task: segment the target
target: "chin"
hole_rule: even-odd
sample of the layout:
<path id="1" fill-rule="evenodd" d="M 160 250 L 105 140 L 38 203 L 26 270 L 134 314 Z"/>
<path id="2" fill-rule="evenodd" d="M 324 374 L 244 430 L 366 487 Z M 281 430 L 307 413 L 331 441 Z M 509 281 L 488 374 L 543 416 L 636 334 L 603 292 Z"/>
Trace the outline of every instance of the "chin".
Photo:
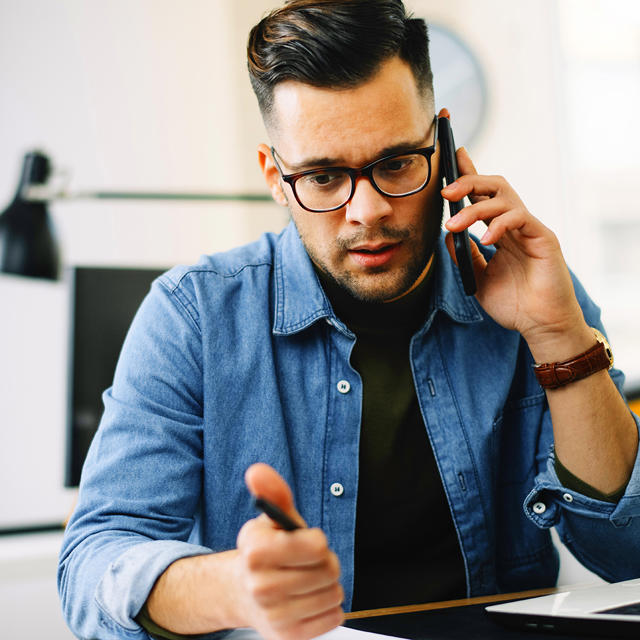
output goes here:
<path id="1" fill-rule="evenodd" d="M 404 282 L 375 282 L 375 280 L 383 280 L 385 275 L 373 275 L 362 278 L 355 278 L 349 274 L 343 278 L 337 279 L 337 283 L 351 294 L 354 298 L 363 302 L 376 303 L 381 303 L 399 296 L 403 293 L 408 290 L 412 283 L 407 284 Z"/>

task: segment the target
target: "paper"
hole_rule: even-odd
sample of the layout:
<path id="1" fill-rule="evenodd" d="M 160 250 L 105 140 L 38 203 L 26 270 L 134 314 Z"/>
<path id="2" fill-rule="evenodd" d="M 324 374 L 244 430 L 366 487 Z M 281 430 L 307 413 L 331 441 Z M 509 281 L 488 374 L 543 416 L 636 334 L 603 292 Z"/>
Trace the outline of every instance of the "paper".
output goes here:
<path id="1" fill-rule="evenodd" d="M 319 636 L 314 640 L 375 640 L 376 638 L 389 640 L 390 636 L 383 635 L 340 626 L 332 630 Z M 225 636 L 225 640 L 260 640 L 262 637 L 253 629 L 244 628 L 232 631 L 229 635 Z"/>

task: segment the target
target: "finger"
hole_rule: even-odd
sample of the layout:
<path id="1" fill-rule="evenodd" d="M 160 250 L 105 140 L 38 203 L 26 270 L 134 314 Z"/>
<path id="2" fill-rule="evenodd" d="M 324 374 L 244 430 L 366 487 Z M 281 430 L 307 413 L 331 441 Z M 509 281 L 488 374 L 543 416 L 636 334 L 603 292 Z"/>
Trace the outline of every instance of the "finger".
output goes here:
<path id="1" fill-rule="evenodd" d="M 511 207 L 511 203 L 507 203 L 501 198 L 491 198 L 476 203 L 463 208 L 454 216 L 448 220 L 445 224 L 446 229 L 453 232 L 460 232 L 469 227 L 477 221 L 481 221 L 488 225 L 497 216 L 503 213 Z"/>
<path id="2" fill-rule="evenodd" d="M 483 273 L 487 266 L 487 261 L 479 249 L 475 241 L 470 236 L 469 240 L 471 252 L 472 266 L 476 282 L 480 282 Z M 445 243 L 450 256 L 456 265 L 457 267 L 458 263 L 455 253 L 455 247 L 452 233 L 448 233 L 445 238 Z"/>
<path id="3" fill-rule="evenodd" d="M 330 631 L 344 622 L 344 613 L 341 607 L 336 607 L 332 609 L 315 616 L 306 618 L 278 635 L 285 640 L 307 640 L 314 638 Z"/>
<path id="4" fill-rule="evenodd" d="M 520 237 L 531 238 L 551 238 L 552 234 L 540 221 L 523 209 L 515 209 L 504 213 L 494 218 L 490 223 L 486 232 L 480 240 L 481 243 L 485 245 L 498 243 L 508 231 L 516 231 L 520 233 Z"/>
<path id="5" fill-rule="evenodd" d="M 468 152 L 465 147 L 460 147 L 456 152 L 456 159 L 460 176 L 469 175 L 478 175 L 478 172 Z M 469 200 L 474 203 L 489 199 L 490 196 L 486 195 L 473 194 L 469 194 Z"/>
<path id="6" fill-rule="evenodd" d="M 460 147 L 456 152 L 456 159 L 458 167 L 458 171 L 460 175 L 479 175 L 472 161 L 469 154 L 465 147 Z"/>
<path id="7" fill-rule="evenodd" d="M 285 480 L 271 467 L 264 463 L 255 463 L 249 467 L 245 473 L 245 481 L 249 490 L 254 496 L 265 498 L 276 505 L 301 526 L 305 527 L 306 523 L 295 508 L 292 492 Z"/>
<path id="8" fill-rule="evenodd" d="M 336 583 L 329 587 L 298 597 L 290 597 L 280 601 L 274 606 L 266 606 L 265 611 L 268 622 L 275 629 L 284 628 L 324 614 L 340 607 L 344 599 L 344 592 L 340 584 Z"/>
<path id="9" fill-rule="evenodd" d="M 472 262 L 474 269 L 474 273 L 477 275 L 483 271 L 487 264 L 487 262 L 474 240 L 470 237 L 469 239 Z M 445 244 L 451 258 L 457 266 L 458 264 L 457 258 L 455 254 L 455 247 L 452 233 L 447 233 L 445 237 Z"/>
<path id="10" fill-rule="evenodd" d="M 286 568 L 309 567 L 324 565 L 328 562 L 330 552 L 325 534 L 319 529 L 301 529 L 289 532 L 273 528 L 272 523 L 267 523 L 261 517 L 245 523 L 238 535 L 237 546 L 244 559 L 249 570 L 256 571 L 273 568 Z"/>
<path id="11" fill-rule="evenodd" d="M 340 565 L 336 555 L 333 552 L 324 564 L 312 567 L 301 567 L 282 569 L 268 569 L 252 573 L 248 580 L 248 588 L 255 600 L 263 606 L 270 606 L 285 598 L 298 597 L 328 588 L 338 583 L 340 576 Z"/>
<path id="12" fill-rule="evenodd" d="M 517 196 L 507 181 L 501 176 L 489 176 L 473 174 L 462 175 L 455 181 L 443 188 L 441 192 L 443 196 L 448 200 L 457 201 L 468 195 L 470 200 L 475 203 L 488 197 L 492 198 L 500 194 L 508 194 L 511 199 L 517 199 Z"/>

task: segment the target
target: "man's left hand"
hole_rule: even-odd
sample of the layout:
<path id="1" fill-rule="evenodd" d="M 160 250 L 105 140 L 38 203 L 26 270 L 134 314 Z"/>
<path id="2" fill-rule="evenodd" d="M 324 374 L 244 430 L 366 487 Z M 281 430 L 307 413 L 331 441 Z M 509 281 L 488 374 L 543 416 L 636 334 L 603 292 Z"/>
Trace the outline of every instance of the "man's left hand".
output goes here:
<path id="1" fill-rule="evenodd" d="M 477 285 L 476 297 L 487 313 L 503 327 L 519 331 L 528 343 L 537 360 L 549 352 L 556 361 L 559 346 L 566 348 L 568 337 L 573 337 L 576 342 L 593 341 L 593 334 L 588 330 L 574 292 L 573 284 L 556 235 L 529 212 L 515 191 L 502 176 L 479 176 L 465 148 L 459 148 L 456 154 L 460 175 L 456 181 L 441 191 L 444 198 L 456 201 L 468 196 L 472 204 L 464 208 L 446 223 L 446 230 L 459 233 L 480 219 L 489 226 L 480 242 L 485 245 L 493 244 L 496 248 L 496 254 L 487 262 L 471 239 L 473 264 Z M 451 257 L 456 260 L 450 233 L 446 242 Z"/>

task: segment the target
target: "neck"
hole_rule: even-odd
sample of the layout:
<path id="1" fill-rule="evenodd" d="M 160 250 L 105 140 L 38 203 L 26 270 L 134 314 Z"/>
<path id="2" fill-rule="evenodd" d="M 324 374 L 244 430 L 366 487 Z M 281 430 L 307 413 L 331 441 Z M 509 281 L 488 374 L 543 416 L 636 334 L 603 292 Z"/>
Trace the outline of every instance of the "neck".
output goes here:
<path id="1" fill-rule="evenodd" d="M 432 254 L 424 269 L 418 277 L 414 282 L 409 289 L 397 296 L 393 298 L 384 301 L 384 303 L 389 303 L 394 302 L 402 298 L 407 295 L 413 291 L 423 282 L 430 270 L 434 259 L 434 254 Z"/>

